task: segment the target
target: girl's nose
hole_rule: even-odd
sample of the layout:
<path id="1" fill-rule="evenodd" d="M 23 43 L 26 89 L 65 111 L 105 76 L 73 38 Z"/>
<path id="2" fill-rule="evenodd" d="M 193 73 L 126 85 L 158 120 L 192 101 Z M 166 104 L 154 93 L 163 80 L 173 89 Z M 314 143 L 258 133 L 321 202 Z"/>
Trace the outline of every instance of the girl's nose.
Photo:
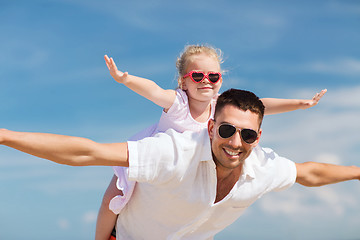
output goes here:
<path id="1" fill-rule="evenodd" d="M 210 83 L 210 79 L 209 81 L 208 76 L 205 76 L 201 82 L 204 83 Z"/>

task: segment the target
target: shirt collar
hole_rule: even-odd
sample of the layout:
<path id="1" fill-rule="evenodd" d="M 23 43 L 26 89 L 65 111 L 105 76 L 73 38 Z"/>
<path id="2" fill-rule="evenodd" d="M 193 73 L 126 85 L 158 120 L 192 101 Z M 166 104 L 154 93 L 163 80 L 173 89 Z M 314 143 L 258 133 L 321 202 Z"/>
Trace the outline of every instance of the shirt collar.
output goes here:
<path id="1" fill-rule="evenodd" d="M 202 157 L 200 161 L 213 161 L 213 159 L 211 145 L 210 137 L 209 137 L 207 129 L 206 130 L 206 131 L 201 132 L 204 133 L 205 141 L 204 139 L 203 152 Z"/>
<path id="2" fill-rule="evenodd" d="M 255 165 L 257 164 L 258 160 L 256 153 L 256 151 L 261 147 L 257 146 L 252 150 L 252 152 L 251 153 L 245 161 L 244 160 L 242 175 L 245 177 L 250 177 L 251 179 L 255 179 L 256 176 L 255 171 L 256 166 Z"/>
<path id="3" fill-rule="evenodd" d="M 252 166 L 250 157 L 248 157 L 245 161 L 243 165 L 242 174 L 245 178 L 248 177 L 252 179 L 253 179 L 255 178 L 255 174 L 254 169 Z"/>

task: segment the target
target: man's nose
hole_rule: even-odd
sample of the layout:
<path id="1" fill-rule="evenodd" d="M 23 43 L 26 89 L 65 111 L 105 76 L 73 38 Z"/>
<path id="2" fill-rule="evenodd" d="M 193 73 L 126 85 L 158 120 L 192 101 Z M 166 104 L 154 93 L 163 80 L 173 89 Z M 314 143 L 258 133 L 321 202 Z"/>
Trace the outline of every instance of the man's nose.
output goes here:
<path id="1" fill-rule="evenodd" d="M 229 142 L 230 146 L 234 147 L 235 148 L 242 146 L 242 142 L 240 134 L 241 133 L 237 130 L 235 134 L 234 135 L 230 137 Z"/>

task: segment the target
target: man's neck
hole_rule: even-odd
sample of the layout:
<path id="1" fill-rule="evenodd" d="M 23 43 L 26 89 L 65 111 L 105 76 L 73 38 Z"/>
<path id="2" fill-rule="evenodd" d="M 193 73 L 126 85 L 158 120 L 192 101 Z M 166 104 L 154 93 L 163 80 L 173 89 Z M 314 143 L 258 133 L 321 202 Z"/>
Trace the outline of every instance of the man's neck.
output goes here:
<path id="1" fill-rule="evenodd" d="M 239 179 L 242 171 L 242 165 L 240 165 L 240 166 L 234 169 L 229 169 L 225 170 L 222 166 L 217 166 L 216 173 L 217 171 L 217 189 L 215 203 L 219 202 L 229 194 L 235 184 Z"/>

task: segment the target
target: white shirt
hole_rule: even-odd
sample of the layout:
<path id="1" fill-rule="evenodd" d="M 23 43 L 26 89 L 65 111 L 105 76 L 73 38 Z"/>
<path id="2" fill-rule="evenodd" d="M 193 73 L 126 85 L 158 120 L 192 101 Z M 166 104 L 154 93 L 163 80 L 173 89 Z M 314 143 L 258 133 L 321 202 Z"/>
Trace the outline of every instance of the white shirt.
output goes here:
<path id="1" fill-rule="evenodd" d="M 218 203 L 214 204 L 216 193 L 216 173 L 215 164 L 212 158 L 210 142 L 206 129 L 197 133 L 192 132 L 178 133 L 170 129 L 165 133 L 158 134 L 153 138 L 146 138 L 137 142 L 128 142 L 129 158 L 129 179 L 138 182 L 131 199 L 122 211 L 117 220 L 117 239 L 192 239 L 196 240 L 209 239 L 232 223 L 257 199 L 267 192 L 288 188 L 296 181 L 296 168 L 294 163 L 287 159 L 280 157 L 270 149 L 255 148 L 244 164 L 243 173 L 228 195 Z"/>
<path id="2" fill-rule="evenodd" d="M 210 105 L 211 106 L 209 118 L 206 122 L 199 122 L 193 119 L 191 115 L 188 100 L 187 93 L 180 89 L 176 89 L 176 97 L 172 105 L 167 112 L 163 111 L 158 123 L 151 126 L 141 131 L 130 138 L 129 140 L 132 141 L 143 139 L 143 138 L 152 136 L 159 132 L 164 132 L 169 129 L 173 129 L 178 132 L 183 132 L 188 130 L 198 132 L 202 130 L 207 128 L 207 124 L 209 119 L 213 118 L 216 102 L 217 96 L 212 99 Z M 124 195 L 117 195 L 110 201 L 109 208 L 111 210 L 116 214 L 119 214 L 120 212 L 131 197 L 133 190 L 135 186 L 135 182 L 128 181 L 127 176 L 127 168 L 116 166 L 113 167 L 115 174 L 118 178 L 116 185 L 118 189 L 122 191 Z"/>

